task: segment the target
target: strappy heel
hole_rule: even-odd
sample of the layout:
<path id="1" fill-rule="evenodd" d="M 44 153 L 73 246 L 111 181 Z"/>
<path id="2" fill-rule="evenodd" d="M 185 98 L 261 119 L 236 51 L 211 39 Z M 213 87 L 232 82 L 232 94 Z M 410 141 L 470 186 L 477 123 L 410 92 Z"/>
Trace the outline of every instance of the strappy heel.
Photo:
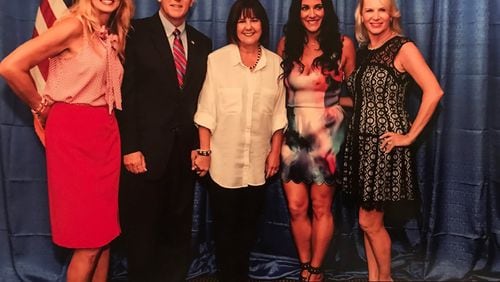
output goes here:
<path id="1" fill-rule="evenodd" d="M 324 277 L 322 268 L 320 267 L 314 267 L 310 265 L 309 264 L 308 273 L 309 271 L 309 276 L 307 280 L 306 281 L 316 282 L 319 281 L 324 281 Z M 320 275 L 319 280 L 311 280 L 311 276 L 314 275 Z"/>
<path id="2" fill-rule="evenodd" d="M 304 276 L 304 272 L 309 272 L 310 266 L 310 262 L 305 262 L 307 263 L 300 263 L 300 267 L 299 280 L 301 282 L 305 282 L 309 281 L 310 273 L 306 276 Z"/>

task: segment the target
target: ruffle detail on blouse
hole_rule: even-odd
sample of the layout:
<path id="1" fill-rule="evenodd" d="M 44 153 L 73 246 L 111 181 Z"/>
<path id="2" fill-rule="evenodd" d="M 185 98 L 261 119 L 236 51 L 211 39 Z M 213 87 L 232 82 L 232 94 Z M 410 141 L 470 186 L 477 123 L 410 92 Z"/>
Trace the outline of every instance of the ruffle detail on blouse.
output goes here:
<path id="1" fill-rule="evenodd" d="M 108 29 L 103 25 L 100 30 L 95 32 L 97 36 L 105 48 L 106 52 L 106 89 L 105 98 L 110 114 L 114 108 L 122 110 L 121 88 L 122 74 L 119 72 L 120 66 L 116 65 L 121 63 L 118 59 L 117 48 L 118 40 L 118 36 L 115 34 L 111 34 Z"/>

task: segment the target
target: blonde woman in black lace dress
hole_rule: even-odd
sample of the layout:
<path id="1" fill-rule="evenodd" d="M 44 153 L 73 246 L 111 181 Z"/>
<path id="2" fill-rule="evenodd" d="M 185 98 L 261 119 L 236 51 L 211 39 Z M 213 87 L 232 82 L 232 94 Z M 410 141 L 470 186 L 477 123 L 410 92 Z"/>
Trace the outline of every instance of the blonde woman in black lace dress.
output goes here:
<path id="1" fill-rule="evenodd" d="M 364 241 L 368 267 L 369 281 L 391 281 L 391 240 L 384 226 L 384 208 L 390 205 L 405 203 L 416 200 L 418 196 L 414 171 L 412 166 L 413 158 L 409 147 L 416 139 L 431 117 L 443 94 L 442 90 L 437 80 L 414 43 L 402 35 L 400 24 L 400 13 L 394 0 L 359 0 L 355 14 L 356 26 L 356 37 L 361 46 L 357 54 L 358 62 L 357 67 L 348 81 L 348 87 L 354 98 L 354 112 L 349 128 L 346 145 L 343 182 L 346 193 L 354 195 L 360 205 L 359 214 L 359 223 L 364 233 Z M 413 79 L 423 91 L 421 103 L 415 120 L 411 122 L 405 106 L 405 98 L 409 83 Z"/>

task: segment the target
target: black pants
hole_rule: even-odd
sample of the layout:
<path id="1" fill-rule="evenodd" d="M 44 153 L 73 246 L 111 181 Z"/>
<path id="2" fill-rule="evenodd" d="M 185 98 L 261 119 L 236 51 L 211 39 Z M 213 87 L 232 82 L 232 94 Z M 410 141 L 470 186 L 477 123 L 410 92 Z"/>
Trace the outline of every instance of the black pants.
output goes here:
<path id="1" fill-rule="evenodd" d="M 120 216 L 123 232 L 122 244 L 128 261 L 128 281 L 146 282 L 155 281 L 185 281 L 191 260 L 191 231 L 195 176 L 191 169 L 189 150 L 178 150 L 182 144 L 176 144 L 169 160 L 167 172 L 163 178 L 156 180 L 147 179 L 141 175 L 134 175 L 127 172 L 123 173 L 120 195 Z"/>
<path id="2" fill-rule="evenodd" d="M 257 225 L 265 203 L 265 190 L 264 186 L 250 186 L 245 188 L 229 189 L 221 187 L 209 178 L 208 190 L 209 194 L 210 205 L 214 220 L 214 235 L 216 251 L 216 259 L 218 271 L 218 279 L 222 282 L 242 282 L 248 280 L 249 262 L 249 258 L 250 252 L 256 240 L 257 234 Z"/>

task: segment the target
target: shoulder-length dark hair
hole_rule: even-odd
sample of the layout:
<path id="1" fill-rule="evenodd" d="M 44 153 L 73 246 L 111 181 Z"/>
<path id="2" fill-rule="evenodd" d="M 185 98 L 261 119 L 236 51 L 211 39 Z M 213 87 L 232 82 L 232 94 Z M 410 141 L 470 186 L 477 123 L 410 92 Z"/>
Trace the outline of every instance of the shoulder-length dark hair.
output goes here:
<path id="1" fill-rule="evenodd" d="M 234 43 L 238 44 L 239 42 L 236 29 L 237 24 L 242 15 L 245 17 L 255 17 L 261 21 L 262 32 L 261 36 L 259 40 L 260 44 L 267 48 L 269 41 L 269 20 L 266 12 L 264 8 L 258 0 L 237 0 L 232 6 L 229 13 L 226 25 L 226 31 L 228 43 Z"/>
<path id="2" fill-rule="evenodd" d="M 322 0 L 324 14 L 317 38 L 322 54 L 314 59 L 313 66 L 320 68 L 325 72 L 333 71 L 338 72 L 339 63 L 342 53 L 342 38 L 339 30 L 338 17 L 335 11 L 331 0 Z M 302 69 L 304 66 L 300 60 L 304 51 L 304 47 L 307 42 L 307 32 L 301 21 L 301 12 L 302 0 L 292 0 L 289 11 L 288 20 L 284 27 L 285 45 L 283 55 L 283 60 L 281 64 L 284 71 L 283 77 L 287 78 L 291 72 L 294 63 L 297 63 Z"/>

